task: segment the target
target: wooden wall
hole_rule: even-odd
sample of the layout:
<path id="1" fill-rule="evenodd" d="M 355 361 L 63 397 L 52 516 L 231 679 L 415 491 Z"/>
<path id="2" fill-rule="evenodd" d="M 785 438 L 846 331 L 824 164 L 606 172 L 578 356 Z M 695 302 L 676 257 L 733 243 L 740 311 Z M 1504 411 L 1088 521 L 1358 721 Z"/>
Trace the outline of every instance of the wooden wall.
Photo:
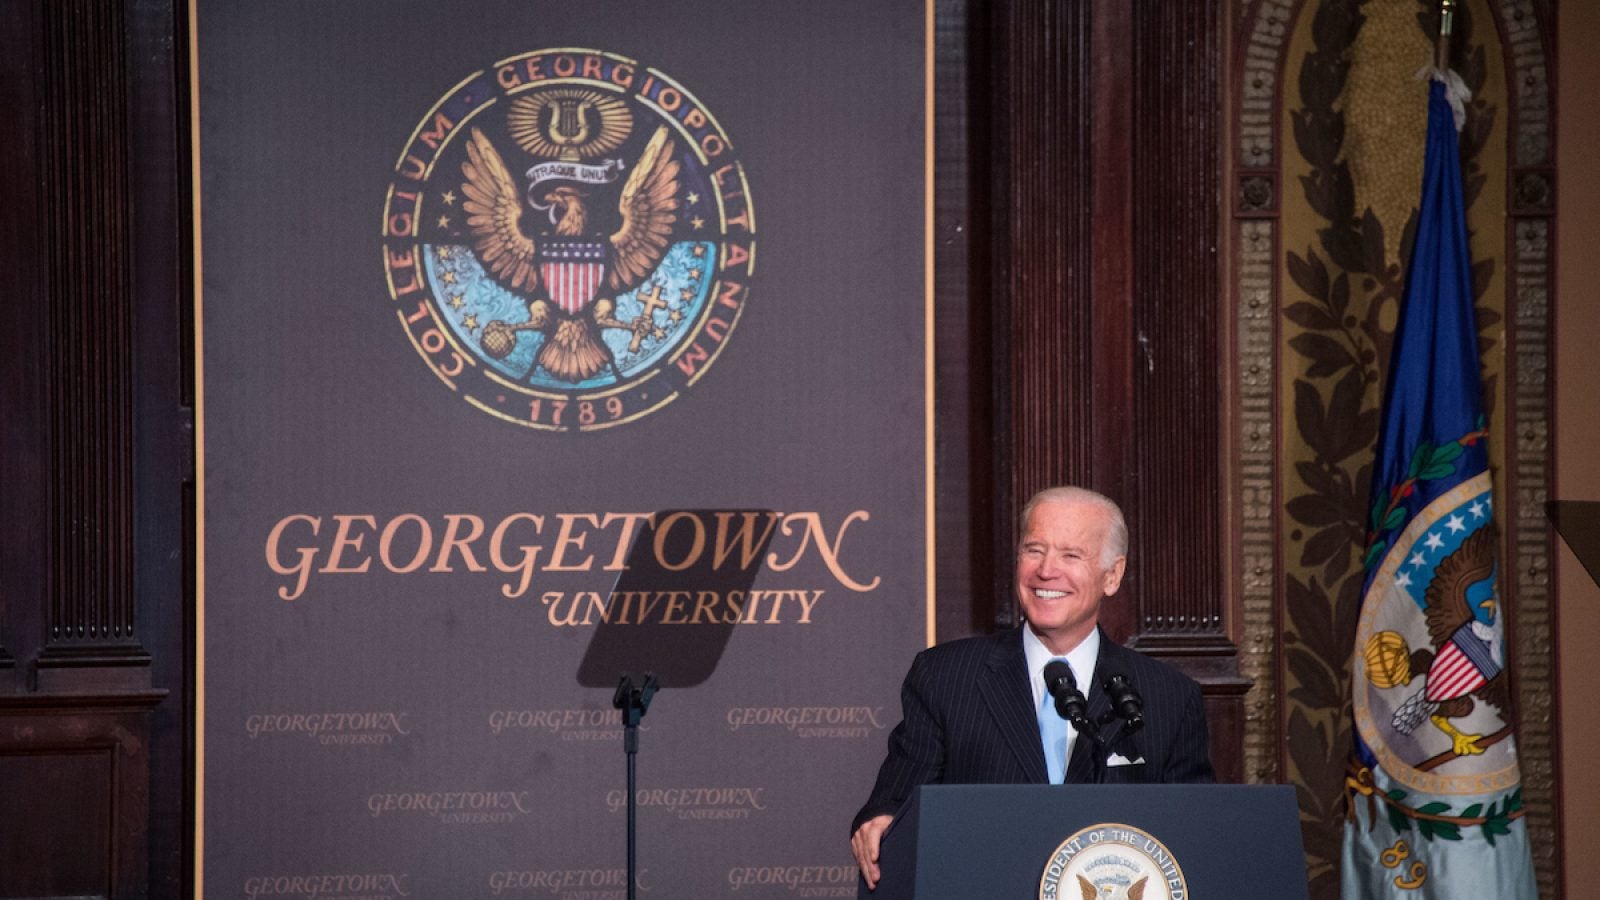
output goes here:
<path id="1" fill-rule="evenodd" d="M 0 897 L 186 895 L 187 761 L 192 748 L 188 683 L 190 579 L 188 475 L 191 465 L 182 256 L 174 11 L 169 4 L 110 0 L 8 0 L 0 5 L 0 105 L 12 119 L 0 148 L 0 422 L 0 798 Z"/>
<path id="2" fill-rule="evenodd" d="M 963 65 L 940 80 L 939 339 L 940 638 L 1013 624 L 1018 616 L 1011 587 L 1017 515 L 1029 495 L 1044 487 L 1069 482 L 1102 491 L 1122 503 L 1132 533 L 1128 579 L 1102 618 L 1114 637 L 1182 667 L 1205 685 L 1219 776 L 1241 782 L 1245 679 L 1239 676 L 1229 508 L 1229 365 L 1219 251 L 1227 20 L 1221 3 L 1084 3 L 1019 0 L 1003 4 L 941 4 L 944 36 L 965 28 L 964 44 L 948 37 L 940 58 L 964 52 Z M 958 256 L 966 262 L 966 279 L 944 267 Z"/>

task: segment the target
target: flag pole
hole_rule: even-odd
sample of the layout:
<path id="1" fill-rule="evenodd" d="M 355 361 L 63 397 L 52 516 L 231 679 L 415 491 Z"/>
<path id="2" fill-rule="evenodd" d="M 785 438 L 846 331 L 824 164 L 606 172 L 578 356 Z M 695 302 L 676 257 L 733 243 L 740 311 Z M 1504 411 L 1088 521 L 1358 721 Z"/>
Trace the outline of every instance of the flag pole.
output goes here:
<path id="1" fill-rule="evenodd" d="M 1453 26 L 1453 20 L 1456 0 L 1440 0 L 1440 25 L 1436 45 L 1436 67 L 1441 71 L 1449 71 L 1449 44 Z"/>

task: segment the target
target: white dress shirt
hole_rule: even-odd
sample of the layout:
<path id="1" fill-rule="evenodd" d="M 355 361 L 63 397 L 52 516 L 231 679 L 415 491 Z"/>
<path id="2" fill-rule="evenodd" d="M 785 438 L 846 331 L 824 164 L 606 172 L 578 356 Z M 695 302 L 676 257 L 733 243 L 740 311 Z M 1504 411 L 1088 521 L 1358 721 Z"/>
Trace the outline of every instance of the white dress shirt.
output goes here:
<path id="1" fill-rule="evenodd" d="M 1050 661 L 1057 658 L 1028 626 L 1022 629 L 1025 655 L 1030 675 L 1030 685 L 1035 710 L 1043 703 L 1046 693 L 1043 677 L 1043 670 Z M 1097 659 L 1100 642 L 1100 635 L 1097 627 L 1065 655 L 1079 689 L 1086 697 Z M 1070 761 L 1077 735 L 1076 729 L 1069 723 L 1067 730 L 1066 759 Z"/>

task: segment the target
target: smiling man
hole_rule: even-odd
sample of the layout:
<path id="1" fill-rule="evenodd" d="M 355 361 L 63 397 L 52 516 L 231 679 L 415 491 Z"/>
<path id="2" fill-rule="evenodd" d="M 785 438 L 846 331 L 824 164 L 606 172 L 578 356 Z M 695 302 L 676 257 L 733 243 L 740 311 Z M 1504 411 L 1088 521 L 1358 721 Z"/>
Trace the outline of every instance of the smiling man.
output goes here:
<path id="1" fill-rule="evenodd" d="M 1026 624 L 998 634 L 955 641 L 925 650 L 916 657 L 902 687 L 903 719 L 889 737 L 888 752 L 870 797 L 852 822 L 852 851 L 869 888 L 877 885 L 879 843 L 892 818 L 918 785 L 933 783 L 1165 783 L 1214 781 L 1200 686 L 1172 668 L 1114 643 L 1097 628 L 1102 601 L 1118 592 L 1126 568 L 1127 530 L 1120 508 L 1107 497 L 1078 487 L 1054 487 L 1035 495 L 1024 508 L 1016 564 L 1015 590 Z M 1057 714 L 1042 673 L 1052 660 L 1064 660 L 1086 704 L 1087 720 L 1096 733 L 1084 740 Z M 1143 728 L 1122 735 L 1118 720 L 1100 724 L 1113 707 L 1105 683 L 1118 675 L 1142 697 Z"/>

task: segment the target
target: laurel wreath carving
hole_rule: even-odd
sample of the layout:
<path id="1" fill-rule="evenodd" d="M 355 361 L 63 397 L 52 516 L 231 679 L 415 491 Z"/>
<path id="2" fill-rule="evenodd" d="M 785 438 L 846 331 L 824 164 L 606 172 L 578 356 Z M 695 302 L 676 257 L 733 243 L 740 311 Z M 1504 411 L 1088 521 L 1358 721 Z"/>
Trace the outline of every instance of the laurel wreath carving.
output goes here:
<path id="1" fill-rule="evenodd" d="M 1395 508 L 1374 511 L 1368 501 L 1384 374 L 1394 335 L 1382 326 L 1383 311 L 1399 303 L 1416 225 L 1415 210 L 1402 226 L 1399 253 L 1391 259 L 1386 252 L 1386 224 L 1369 209 L 1356 212 L 1354 177 L 1342 153 L 1346 124 L 1341 102 L 1351 65 L 1349 53 L 1364 23 L 1363 0 L 1326 0 L 1316 6 L 1311 27 L 1313 46 L 1305 58 L 1298 84 L 1300 106 L 1289 111 L 1296 148 L 1312 169 L 1299 180 L 1309 207 L 1323 222 L 1315 244 L 1285 257 L 1292 289 L 1286 287 L 1283 317 L 1295 327 L 1286 348 L 1306 362 L 1302 376 L 1294 379 L 1289 452 L 1295 474 L 1286 480 L 1285 511 L 1295 543 L 1285 548 L 1285 657 L 1289 686 L 1284 707 L 1288 756 L 1285 775 L 1297 788 L 1312 898 L 1338 896 L 1346 763 L 1351 746 L 1350 637 L 1355 633 L 1361 598 L 1363 550 L 1370 535 L 1395 524 Z M 1465 201 L 1469 209 L 1487 180 L 1476 161 L 1493 128 L 1495 110 L 1477 95 L 1486 80 L 1485 50 L 1474 40 L 1471 13 L 1458 5 L 1452 59 L 1473 94 L 1461 140 Z M 1413 460 L 1413 478 L 1433 477 L 1460 454 L 1460 443 L 1429 448 Z M 1480 303 L 1495 271 L 1492 258 L 1473 265 L 1473 290 Z M 1478 305 L 1480 351 L 1487 350 L 1500 314 Z M 1437 34 L 1437 4 L 1417 0 L 1417 22 L 1424 35 Z M 1494 379 L 1485 378 L 1485 411 L 1494 393 Z M 1434 818 L 1427 828 L 1442 835 Z"/>

